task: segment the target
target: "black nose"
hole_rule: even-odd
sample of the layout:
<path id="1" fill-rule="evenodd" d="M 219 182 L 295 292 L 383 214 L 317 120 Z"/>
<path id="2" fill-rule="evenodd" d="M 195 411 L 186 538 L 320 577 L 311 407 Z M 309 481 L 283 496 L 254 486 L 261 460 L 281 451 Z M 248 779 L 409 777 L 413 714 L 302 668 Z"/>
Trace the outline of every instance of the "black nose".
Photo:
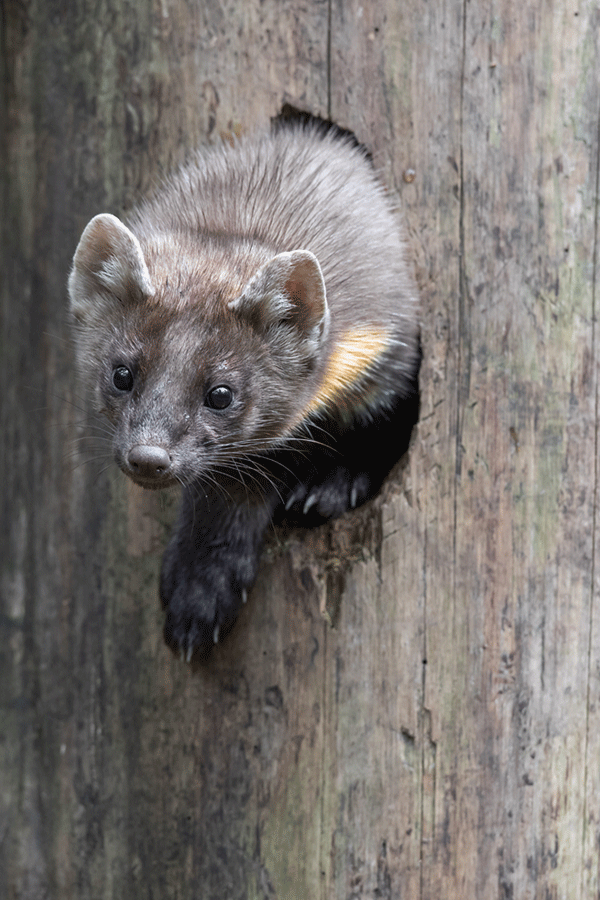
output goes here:
<path id="1" fill-rule="evenodd" d="M 142 477 L 150 479 L 159 479 L 168 473 L 171 466 L 171 459 L 167 451 L 163 448 L 158 446 L 146 445 L 139 444 L 131 448 L 127 455 L 127 462 L 133 474 Z"/>

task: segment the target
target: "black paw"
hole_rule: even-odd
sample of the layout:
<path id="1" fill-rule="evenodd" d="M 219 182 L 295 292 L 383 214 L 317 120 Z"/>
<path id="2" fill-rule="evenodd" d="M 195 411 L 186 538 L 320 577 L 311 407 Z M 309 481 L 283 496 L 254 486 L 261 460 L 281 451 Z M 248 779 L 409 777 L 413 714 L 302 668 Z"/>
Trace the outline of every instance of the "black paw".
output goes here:
<path id="1" fill-rule="evenodd" d="M 160 595 L 166 611 L 165 641 L 188 662 L 196 652 L 204 654 L 222 638 L 235 622 L 238 612 L 255 580 L 265 530 L 278 500 L 276 490 L 254 502 L 244 488 L 239 497 L 231 496 L 230 485 L 223 491 L 215 480 L 214 488 L 203 484 L 201 490 L 184 490 L 179 518 L 163 557 L 160 582 Z"/>
<path id="2" fill-rule="evenodd" d="M 176 579 L 174 583 L 163 577 L 161 581 L 161 598 L 166 610 L 164 633 L 166 643 L 186 661 L 190 662 L 195 653 L 205 656 L 233 626 L 240 607 L 247 600 L 247 588 L 241 587 L 228 589 L 222 584 L 218 586 L 208 581 L 204 583 L 196 577 Z"/>
<path id="3" fill-rule="evenodd" d="M 343 467 L 339 467 L 331 472 L 322 483 L 309 485 L 300 482 L 293 488 L 286 500 L 285 507 L 286 518 L 295 520 L 320 518 L 324 520 L 340 516 L 341 514 L 362 504 L 371 496 L 371 484 L 367 473 L 352 473 Z"/>

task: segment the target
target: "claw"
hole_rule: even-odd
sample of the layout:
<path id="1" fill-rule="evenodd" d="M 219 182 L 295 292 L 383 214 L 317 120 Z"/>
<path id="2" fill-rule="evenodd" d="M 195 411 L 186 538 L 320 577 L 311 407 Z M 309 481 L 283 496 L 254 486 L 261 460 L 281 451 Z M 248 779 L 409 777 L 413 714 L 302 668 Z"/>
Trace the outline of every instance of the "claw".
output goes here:
<path id="1" fill-rule="evenodd" d="M 311 493 L 307 498 L 304 505 L 303 510 L 303 514 L 307 514 L 312 507 L 316 505 L 318 501 L 318 497 L 315 493 Z"/>
<path id="2" fill-rule="evenodd" d="M 300 501 L 306 494 L 306 489 L 303 485 L 299 484 L 290 494 L 285 504 L 285 510 L 288 511 L 294 506 L 296 502 Z"/>
<path id="3" fill-rule="evenodd" d="M 213 638 L 214 644 L 218 644 L 219 638 L 219 625 L 217 624 L 214 629 L 213 636 Z"/>
<path id="4" fill-rule="evenodd" d="M 193 653 L 193 645 L 189 645 L 186 657 L 186 663 L 190 663 Z"/>
<path id="5" fill-rule="evenodd" d="M 356 507 L 358 502 L 358 492 L 356 486 L 353 486 L 351 490 L 350 497 L 350 505 L 353 510 Z"/>
<path id="6" fill-rule="evenodd" d="M 248 597 L 248 593 L 246 588 L 242 588 L 241 594 L 242 604 L 246 604 Z"/>

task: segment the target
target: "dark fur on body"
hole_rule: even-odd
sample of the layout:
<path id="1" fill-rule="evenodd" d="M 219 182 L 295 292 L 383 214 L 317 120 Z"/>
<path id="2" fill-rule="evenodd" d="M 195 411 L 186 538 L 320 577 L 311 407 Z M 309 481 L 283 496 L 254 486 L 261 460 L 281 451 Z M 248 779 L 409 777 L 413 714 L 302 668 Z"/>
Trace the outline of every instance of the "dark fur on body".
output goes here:
<path id="1" fill-rule="evenodd" d="M 115 460 L 142 487 L 159 488 L 179 482 L 184 486 L 181 512 L 163 560 L 160 595 L 167 610 L 166 640 L 190 658 L 195 649 L 209 647 L 231 623 L 254 580 L 264 535 L 269 522 L 283 516 L 306 524 L 337 515 L 371 497 L 405 448 L 417 412 L 418 303 L 396 218 L 364 152 L 351 141 L 310 125 L 283 129 L 198 154 L 132 214 L 126 227 L 112 216 L 98 216 L 87 226 L 76 253 L 69 284 L 80 372 L 113 425 Z"/>

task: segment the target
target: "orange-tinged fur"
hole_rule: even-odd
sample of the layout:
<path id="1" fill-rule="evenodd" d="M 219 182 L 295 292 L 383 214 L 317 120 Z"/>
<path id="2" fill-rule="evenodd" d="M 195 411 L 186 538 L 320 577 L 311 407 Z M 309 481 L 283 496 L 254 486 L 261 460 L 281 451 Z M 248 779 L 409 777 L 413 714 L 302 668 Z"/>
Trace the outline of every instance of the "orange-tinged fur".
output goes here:
<path id="1" fill-rule="evenodd" d="M 301 415 L 300 421 L 324 409 L 334 407 L 341 396 L 348 393 L 350 388 L 361 380 L 377 362 L 389 345 L 389 336 L 385 330 L 362 326 L 347 332 L 330 355 L 323 379 L 317 391 Z"/>

